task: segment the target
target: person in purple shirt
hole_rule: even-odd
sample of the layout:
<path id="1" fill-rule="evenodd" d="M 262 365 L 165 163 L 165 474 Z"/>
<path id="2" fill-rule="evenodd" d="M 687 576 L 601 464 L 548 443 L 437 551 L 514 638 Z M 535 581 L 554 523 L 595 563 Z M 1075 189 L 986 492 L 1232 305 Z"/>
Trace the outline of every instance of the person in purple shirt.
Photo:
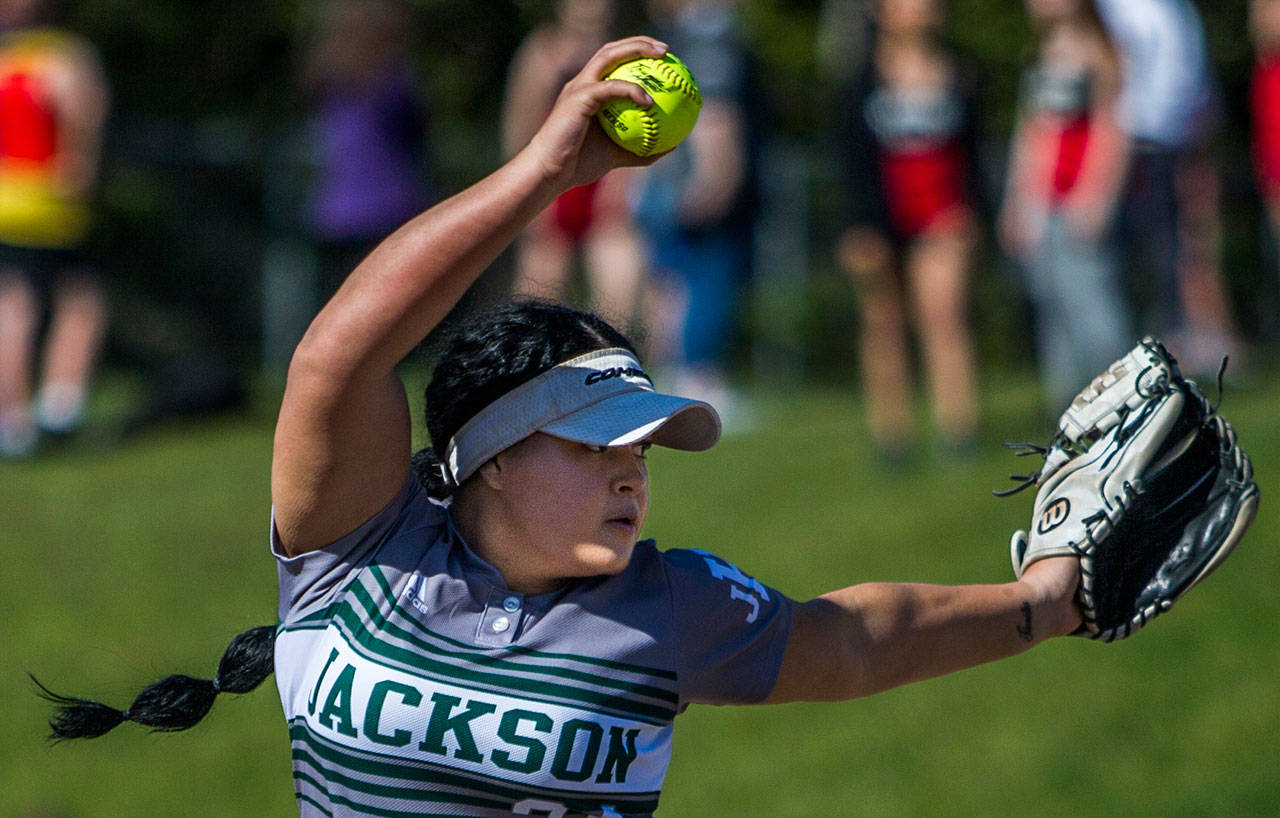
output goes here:
<path id="1" fill-rule="evenodd" d="M 311 99 L 309 131 L 316 173 L 307 216 L 318 250 L 320 295 L 326 299 L 382 237 L 424 208 L 434 199 L 427 171 L 427 144 L 428 110 L 407 59 L 412 19 L 407 8 L 395 0 L 340 0 L 325 7 L 303 80 Z"/>

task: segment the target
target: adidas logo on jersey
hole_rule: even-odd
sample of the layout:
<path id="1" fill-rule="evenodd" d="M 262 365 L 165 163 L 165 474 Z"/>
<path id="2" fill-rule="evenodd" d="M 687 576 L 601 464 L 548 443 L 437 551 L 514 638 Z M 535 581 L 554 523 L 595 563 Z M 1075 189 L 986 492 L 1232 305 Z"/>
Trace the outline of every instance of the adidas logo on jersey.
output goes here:
<path id="1" fill-rule="evenodd" d="M 415 609 L 424 614 L 429 614 L 430 610 L 426 603 L 419 596 L 424 583 L 424 578 L 419 574 L 408 586 L 404 594 L 406 599 Z"/>

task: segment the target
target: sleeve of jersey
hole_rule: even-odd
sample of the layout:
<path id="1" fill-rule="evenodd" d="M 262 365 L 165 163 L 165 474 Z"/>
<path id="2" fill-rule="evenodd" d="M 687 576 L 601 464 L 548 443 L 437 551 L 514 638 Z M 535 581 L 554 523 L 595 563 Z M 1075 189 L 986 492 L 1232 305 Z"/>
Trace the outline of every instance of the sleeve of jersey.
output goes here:
<path id="1" fill-rule="evenodd" d="M 277 562 L 279 589 L 278 615 L 282 624 L 295 621 L 329 604 L 354 570 L 367 564 L 385 543 L 409 521 L 428 513 L 431 506 L 419 481 L 411 472 L 398 494 L 389 504 L 353 531 L 332 543 L 314 551 L 293 557 L 287 556 L 279 539 L 273 516 L 270 535 L 272 552 Z"/>
<path id="2" fill-rule="evenodd" d="M 792 602 L 776 590 L 769 588 L 723 559 L 702 550 L 668 550 L 662 556 L 671 595 L 675 656 L 681 711 L 691 703 L 722 704 L 758 703 L 769 695 L 777 679 L 790 630 Z"/>

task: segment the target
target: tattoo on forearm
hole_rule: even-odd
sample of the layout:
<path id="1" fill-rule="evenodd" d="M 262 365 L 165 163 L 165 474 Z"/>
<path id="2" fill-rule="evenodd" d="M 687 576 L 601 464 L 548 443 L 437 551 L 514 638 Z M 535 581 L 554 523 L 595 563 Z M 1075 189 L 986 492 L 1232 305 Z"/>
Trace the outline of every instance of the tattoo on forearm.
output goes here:
<path id="1" fill-rule="evenodd" d="M 1023 602 L 1021 606 L 1021 610 L 1024 616 L 1024 624 L 1017 626 L 1016 629 L 1020 637 L 1025 641 L 1033 641 L 1032 620 L 1032 610 L 1031 605 L 1027 602 Z"/>

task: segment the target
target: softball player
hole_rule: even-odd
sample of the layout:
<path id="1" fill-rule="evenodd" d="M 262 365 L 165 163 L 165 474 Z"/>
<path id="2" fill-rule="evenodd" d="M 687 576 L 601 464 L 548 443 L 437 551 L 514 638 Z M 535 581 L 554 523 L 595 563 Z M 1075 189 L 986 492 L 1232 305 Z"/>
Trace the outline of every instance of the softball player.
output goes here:
<path id="1" fill-rule="evenodd" d="M 556 195 L 620 165 L 645 163 L 613 146 L 591 120 L 601 103 L 618 96 L 648 103 L 639 86 L 598 80 L 624 59 L 663 54 L 664 45 L 643 37 L 606 44 L 565 88 L 546 122 L 525 150 L 491 176 L 405 225 L 364 260 L 312 325 L 294 356 L 277 428 L 272 477 L 272 545 L 280 571 L 280 623 L 270 658 L 273 629 L 252 631 L 233 642 L 214 681 L 166 680 L 146 691 L 125 713 L 71 699 L 52 724 L 59 737 L 98 735 L 124 718 L 173 730 L 198 721 L 218 691 L 251 689 L 274 666 L 292 741 L 295 790 L 301 815 L 646 816 L 655 812 L 671 750 L 673 720 L 692 703 L 743 703 L 849 698 L 1015 653 L 1080 624 L 1074 603 L 1076 560 L 1042 560 L 1016 583 L 994 586 L 859 585 L 797 604 L 714 555 L 694 550 L 658 550 L 652 541 L 636 542 L 649 506 L 644 451 L 650 443 L 689 450 L 708 449 L 719 437 L 718 415 L 705 403 L 657 393 L 626 339 L 596 316 L 536 301 L 502 306 L 465 325 L 446 348 L 427 388 L 427 427 L 435 446 L 416 460 L 428 483 L 410 470 L 410 421 L 395 365 L 440 321 L 477 276 Z"/>

